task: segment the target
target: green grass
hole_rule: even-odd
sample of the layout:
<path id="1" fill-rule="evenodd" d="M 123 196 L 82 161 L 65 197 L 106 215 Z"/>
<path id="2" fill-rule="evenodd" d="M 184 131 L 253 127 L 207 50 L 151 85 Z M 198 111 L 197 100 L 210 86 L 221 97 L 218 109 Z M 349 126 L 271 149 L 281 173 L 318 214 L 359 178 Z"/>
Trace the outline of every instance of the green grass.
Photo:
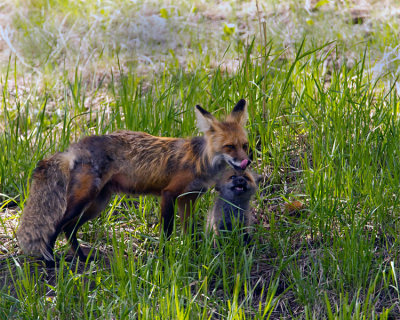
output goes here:
<path id="1" fill-rule="evenodd" d="M 17 13 L 33 13 L 27 21 L 13 12 L 14 39 L 19 51 L 5 63 L 1 77 L 2 94 L 0 116 L 0 232 L 0 319 L 9 319 L 395 319 L 399 313 L 399 249 L 400 131 L 399 104 L 396 82 L 396 59 L 385 65 L 385 58 L 396 53 L 385 53 L 386 48 L 395 48 L 397 24 L 391 15 L 384 21 L 371 11 L 370 25 L 349 24 L 351 2 L 336 8 L 323 1 L 310 16 L 295 2 L 287 1 L 290 23 L 298 27 L 293 42 L 285 49 L 284 29 L 278 35 L 272 31 L 282 25 L 271 22 L 284 14 L 274 1 L 259 4 L 268 12 L 272 8 L 279 13 L 276 17 L 266 15 L 267 24 L 249 19 L 246 24 L 256 37 L 241 38 L 239 32 L 229 35 L 216 20 L 208 21 L 208 6 L 189 2 L 179 8 L 155 1 L 147 7 L 139 0 L 137 7 L 124 1 L 118 2 L 123 10 L 117 11 L 113 1 L 97 7 L 94 2 L 37 1 L 16 3 Z M 250 145 L 254 152 L 254 170 L 266 177 L 253 203 L 258 221 L 254 233 L 254 246 L 245 248 L 236 232 L 218 240 L 216 249 L 211 238 L 204 233 L 205 217 L 215 196 L 211 190 L 197 202 L 194 224 L 196 237 L 181 234 L 179 220 L 174 237 L 168 241 L 159 236 L 159 202 L 153 197 L 116 196 L 100 218 L 83 226 L 78 236 L 83 243 L 101 252 L 94 264 L 84 266 L 62 261 L 55 272 L 17 254 L 18 246 L 13 233 L 29 192 L 29 179 L 38 161 L 86 135 L 107 133 L 119 129 L 145 131 L 156 135 L 182 137 L 198 135 L 193 108 L 198 103 L 219 117 L 226 115 L 241 97 L 248 101 L 250 116 L 248 126 Z M 111 40 L 123 40 L 117 36 L 130 13 L 146 8 L 156 15 L 166 16 L 167 24 L 180 41 L 191 41 L 190 49 L 178 46 L 171 49 L 158 42 L 134 52 L 135 58 L 144 55 L 161 63 L 149 73 L 148 65 L 138 58 L 132 60 L 126 47 L 114 48 Z M 71 28 L 70 36 L 86 35 L 89 42 L 81 48 L 73 41 L 61 46 L 56 29 Z M 198 36 L 193 26 L 182 17 L 197 17 L 205 29 Z M 304 206 L 297 213 L 286 209 L 285 203 L 300 200 Z M 243 7 L 230 3 L 234 10 L 222 21 L 239 23 L 233 16 Z M 85 59 L 104 42 L 104 52 L 86 64 Z M 228 73 L 222 59 L 238 61 L 238 66 Z M 53 38 L 35 51 L 27 49 L 42 41 L 43 34 Z M 61 257 L 68 247 L 61 236 L 56 248 Z M 261 27 L 269 35 L 266 42 L 253 33 Z M 326 27 L 328 19 L 337 21 L 336 29 Z M 67 16 L 65 25 L 55 24 L 62 16 Z M 214 33 L 208 24 L 221 26 Z M 355 29 L 368 28 L 354 36 Z M 302 39 L 305 32 L 311 33 L 307 39 Z"/>

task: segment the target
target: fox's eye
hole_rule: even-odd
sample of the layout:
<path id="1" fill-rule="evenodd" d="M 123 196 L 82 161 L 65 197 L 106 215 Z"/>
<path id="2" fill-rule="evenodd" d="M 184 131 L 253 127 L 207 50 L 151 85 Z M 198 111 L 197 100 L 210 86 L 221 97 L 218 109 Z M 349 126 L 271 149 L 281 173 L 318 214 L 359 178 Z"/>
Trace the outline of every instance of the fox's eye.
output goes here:
<path id="1" fill-rule="evenodd" d="M 226 145 L 223 147 L 230 149 L 230 150 L 234 150 L 235 148 L 235 146 L 233 145 Z"/>
<path id="2" fill-rule="evenodd" d="M 246 144 L 243 144 L 243 148 L 246 152 L 248 149 L 248 143 L 244 143 Z"/>
<path id="3" fill-rule="evenodd" d="M 230 178 L 231 180 L 237 177 L 234 175 L 233 174 Z"/>

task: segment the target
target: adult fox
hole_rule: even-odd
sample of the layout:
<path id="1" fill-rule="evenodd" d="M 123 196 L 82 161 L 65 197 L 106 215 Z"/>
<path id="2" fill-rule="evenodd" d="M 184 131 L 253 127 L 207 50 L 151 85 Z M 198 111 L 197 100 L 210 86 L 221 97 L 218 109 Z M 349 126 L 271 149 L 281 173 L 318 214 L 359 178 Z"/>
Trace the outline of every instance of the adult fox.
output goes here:
<path id="1" fill-rule="evenodd" d="M 27 254 L 41 257 L 50 262 L 54 261 L 53 252 L 55 242 L 60 232 L 64 232 L 72 248 L 81 260 L 87 259 L 80 247 L 76 235 L 78 228 L 86 222 L 98 216 L 108 203 L 112 194 L 119 192 L 135 194 L 152 194 L 161 196 L 161 215 L 164 231 L 167 236 L 172 233 L 175 201 L 185 229 L 193 203 L 199 195 L 214 183 L 217 175 L 228 163 L 232 168 L 243 170 L 249 165 L 247 133 L 244 128 L 248 117 L 246 101 L 241 99 L 224 121 L 218 121 L 211 113 L 196 105 L 196 113 L 198 128 L 204 133 L 204 137 L 195 137 L 191 139 L 156 137 L 143 132 L 121 131 L 106 135 L 86 137 L 71 146 L 67 151 L 55 154 L 49 158 L 39 162 L 34 172 L 28 200 L 23 211 L 17 235 L 22 251 Z"/>

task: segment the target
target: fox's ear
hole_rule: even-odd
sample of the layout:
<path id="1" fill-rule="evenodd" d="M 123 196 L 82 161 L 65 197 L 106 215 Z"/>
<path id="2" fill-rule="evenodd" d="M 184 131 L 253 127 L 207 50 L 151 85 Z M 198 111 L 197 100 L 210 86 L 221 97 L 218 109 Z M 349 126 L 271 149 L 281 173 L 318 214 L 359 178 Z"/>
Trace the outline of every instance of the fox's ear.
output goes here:
<path id="1" fill-rule="evenodd" d="M 196 110 L 197 125 L 200 131 L 204 132 L 209 131 L 212 127 L 213 124 L 216 120 L 214 116 L 210 113 L 197 104 L 195 112 Z"/>
<path id="2" fill-rule="evenodd" d="M 247 122 L 248 118 L 248 112 L 246 106 L 246 100 L 242 99 L 238 101 L 238 102 L 226 120 L 236 122 L 240 125 L 244 127 Z"/>
<path id="3" fill-rule="evenodd" d="M 262 175 L 258 175 L 260 174 L 253 173 L 255 180 L 256 183 L 259 187 L 264 181 L 264 176 Z"/>

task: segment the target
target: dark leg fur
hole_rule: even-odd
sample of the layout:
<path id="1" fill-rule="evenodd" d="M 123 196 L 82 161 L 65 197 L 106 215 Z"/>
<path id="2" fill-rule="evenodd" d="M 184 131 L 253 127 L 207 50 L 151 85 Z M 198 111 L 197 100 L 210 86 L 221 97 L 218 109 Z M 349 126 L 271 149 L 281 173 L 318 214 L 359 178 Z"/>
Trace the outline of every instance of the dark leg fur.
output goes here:
<path id="1" fill-rule="evenodd" d="M 183 230 L 186 232 L 189 225 L 191 213 L 192 211 L 199 194 L 195 193 L 191 194 L 179 197 L 177 201 L 179 214 L 181 219 L 181 222 L 183 226 Z M 192 229 L 192 234 L 194 234 L 193 230 Z"/>
<path id="2" fill-rule="evenodd" d="M 67 239 L 68 240 L 75 255 L 77 255 L 81 261 L 86 261 L 87 257 L 83 252 L 78 241 L 76 236 L 78 228 L 82 225 L 81 220 L 77 221 L 79 222 L 74 221 L 66 225 L 63 229 L 64 232 Z"/>
<path id="3" fill-rule="evenodd" d="M 87 261 L 87 256 L 83 252 L 80 246 L 76 236 L 78 230 L 82 225 L 88 221 L 93 219 L 99 215 L 104 209 L 108 203 L 111 196 L 111 192 L 109 188 L 105 187 L 97 196 L 95 200 L 91 204 L 79 218 L 75 218 L 74 220 L 67 223 L 63 228 L 66 237 L 70 243 L 72 249 L 78 256 L 82 261 Z"/>
<path id="4" fill-rule="evenodd" d="M 161 208 L 161 218 L 163 225 L 163 229 L 164 233 L 168 238 L 171 236 L 173 229 L 174 222 L 174 218 L 175 210 L 174 212 L 176 197 L 172 192 L 168 191 L 163 191 L 162 193 Z"/>
<path id="5" fill-rule="evenodd" d="M 174 221 L 175 209 L 175 202 L 178 198 L 178 196 L 184 193 L 186 187 L 192 182 L 194 177 L 191 172 L 186 172 L 177 178 L 171 181 L 169 185 L 161 191 L 161 217 L 163 224 L 163 230 L 168 238 L 172 234 Z"/>
<path id="6" fill-rule="evenodd" d="M 72 194 L 68 200 L 68 203 L 66 211 L 62 219 L 58 224 L 55 231 L 51 237 L 49 242 L 48 249 L 49 253 L 53 253 L 55 242 L 58 236 L 65 226 L 71 223 L 71 221 L 77 221 L 78 217 L 82 213 L 86 206 L 92 202 L 95 196 L 95 190 L 94 185 L 90 190 L 86 190 L 86 194 L 79 194 L 79 198 L 75 199 Z M 76 237 L 72 234 L 68 234 L 73 242 Z M 70 228 L 67 232 L 72 230 Z M 45 257 L 46 260 L 50 260 L 48 259 Z"/>
<path id="7" fill-rule="evenodd" d="M 53 256 L 54 246 L 57 238 L 61 231 L 65 230 L 65 226 L 69 224 L 72 220 L 77 221 L 72 218 L 79 216 L 79 215 L 85 207 L 85 203 L 79 203 L 79 204 L 69 210 L 67 209 L 68 214 L 66 213 L 64 217 L 61 222 L 60 222 L 56 228 L 56 230 L 50 238 L 50 240 L 48 246 L 48 252 L 52 254 Z M 67 226 L 67 232 L 72 232 L 68 234 L 68 237 L 71 242 L 71 245 L 74 246 L 74 244 L 72 244 L 73 243 L 75 238 L 77 244 L 76 236 L 72 233 L 74 228 L 68 228 Z M 68 217 L 72 217 L 69 220 Z M 44 259 L 48 260 L 46 257 Z M 78 246 L 79 248 L 79 243 Z M 78 253 L 80 256 L 79 252 Z"/>

